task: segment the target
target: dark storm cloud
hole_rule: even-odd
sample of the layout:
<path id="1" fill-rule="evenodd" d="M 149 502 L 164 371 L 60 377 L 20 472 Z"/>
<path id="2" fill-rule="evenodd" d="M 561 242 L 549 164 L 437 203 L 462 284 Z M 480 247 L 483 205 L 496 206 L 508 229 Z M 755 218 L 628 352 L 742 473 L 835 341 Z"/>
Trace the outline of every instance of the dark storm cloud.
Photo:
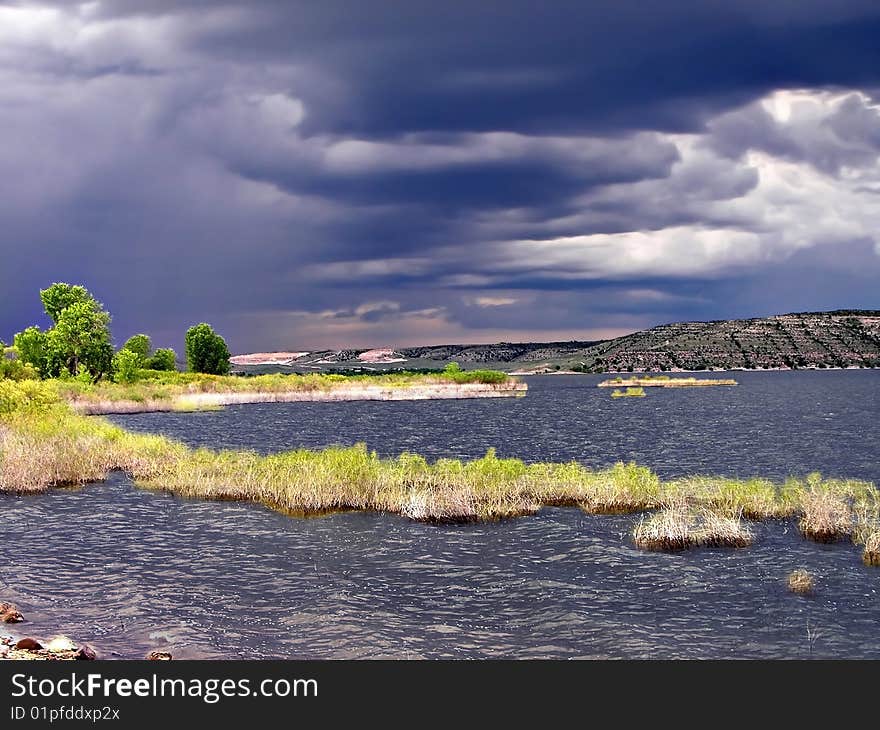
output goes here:
<path id="1" fill-rule="evenodd" d="M 292 59 L 340 78 L 346 98 L 333 104 L 325 117 L 320 92 L 312 97 L 315 129 L 373 135 L 440 129 L 465 131 L 503 129 L 543 133 L 564 130 L 664 129 L 681 131 L 698 129 L 708 115 L 775 88 L 792 86 L 857 85 L 875 80 L 880 51 L 875 41 L 880 29 L 880 13 L 875 3 L 781 2 L 666 2 L 652 6 L 641 2 L 555 2 L 538 10 L 532 1 L 503 2 L 309 3 L 256 3 L 251 21 L 201 36 L 200 48 L 226 58 L 232 53 L 243 59 Z"/>
<path id="2" fill-rule="evenodd" d="M 751 295 L 765 310 L 858 305 L 874 297 L 865 271 L 876 271 L 880 135 L 876 89 L 880 89 L 880 9 L 875 2 L 581 2 L 555 2 L 541 9 L 532 2 L 185 2 L 123 0 L 111 3 L 0 3 L 0 274 L 0 336 L 6 338 L 39 316 L 36 289 L 58 279 L 84 281 L 114 310 L 118 340 L 140 328 L 178 346 L 185 323 L 206 319 L 225 329 L 235 350 L 494 337 L 637 327 L 659 320 L 744 313 Z M 790 282 L 813 281 L 811 297 Z M 820 286 L 825 269 L 833 272 L 833 285 Z"/>

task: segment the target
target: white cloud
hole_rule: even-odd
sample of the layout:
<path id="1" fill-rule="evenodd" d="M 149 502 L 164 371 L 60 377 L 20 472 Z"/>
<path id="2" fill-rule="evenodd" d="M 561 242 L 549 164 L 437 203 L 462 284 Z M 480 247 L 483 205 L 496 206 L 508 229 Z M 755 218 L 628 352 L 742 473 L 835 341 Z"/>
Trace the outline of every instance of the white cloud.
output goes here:
<path id="1" fill-rule="evenodd" d="M 464 300 L 468 303 L 471 303 L 479 307 L 485 308 L 490 307 L 498 307 L 509 306 L 517 303 L 520 300 L 514 297 L 492 296 L 479 296 L 475 297 L 468 297 Z"/>

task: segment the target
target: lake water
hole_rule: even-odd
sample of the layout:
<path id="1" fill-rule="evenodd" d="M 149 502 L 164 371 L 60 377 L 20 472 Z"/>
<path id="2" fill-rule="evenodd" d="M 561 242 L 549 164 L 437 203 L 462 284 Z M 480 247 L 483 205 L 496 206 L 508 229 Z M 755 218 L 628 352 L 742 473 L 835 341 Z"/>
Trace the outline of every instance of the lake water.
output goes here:
<path id="1" fill-rule="evenodd" d="M 630 535 L 637 516 L 591 516 L 574 509 L 546 509 L 534 516 L 492 524 L 429 526 L 388 515 L 351 513 L 296 520 L 255 505 L 192 501 L 136 490 L 123 475 L 114 475 L 107 483 L 27 497 L 0 496 L 0 599 L 17 602 L 30 622 L 17 628 L 41 636 L 60 632 L 94 644 L 104 656 L 141 657 L 150 649 L 168 648 L 176 657 L 323 658 L 824 657 L 880 658 L 880 569 L 862 566 L 859 549 L 847 543 L 820 545 L 802 539 L 789 520 L 757 524 L 755 546 L 742 550 L 702 549 L 672 555 L 635 550 Z M 812 471 L 880 481 L 880 371 L 809 372 L 737 373 L 738 388 L 650 390 L 646 399 L 612 399 L 595 376 L 530 377 L 528 396 L 514 400 L 260 404 L 198 414 L 149 414 L 112 417 L 127 428 L 168 434 L 194 445 L 252 448 L 267 451 L 363 441 L 383 455 L 409 450 L 429 456 L 475 457 L 494 445 L 500 455 L 533 460 L 578 460 L 595 467 L 632 458 L 668 477 L 696 472 L 780 477 Z M 818 575 L 814 597 L 794 596 L 785 587 L 787 573 L 802 566 Z"/>

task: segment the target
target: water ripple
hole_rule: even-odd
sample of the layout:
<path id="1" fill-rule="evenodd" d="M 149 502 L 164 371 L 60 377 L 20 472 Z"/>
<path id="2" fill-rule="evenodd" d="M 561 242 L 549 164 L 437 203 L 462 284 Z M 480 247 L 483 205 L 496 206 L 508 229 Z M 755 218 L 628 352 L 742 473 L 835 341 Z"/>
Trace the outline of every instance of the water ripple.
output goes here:
<path id="1" fill-rule="evenodd" d="M 292 519 L 255 505 L 190 501 L 135 489 L 124 476 L 114 475 L 107 483 L 27 497 L 0 496 L 0 599 L 18 603 L 30 621 L 19 628 L 40 635 L 64 633 L 92 643 L 106 655 L 137 657 L 166 646 L 178 657 L 335 658 L 515 658 L 834 657 L 880 658 L 880 570 L 862 566 L 857 548 L 847 544 L 820 545 L 802 540 L 789 522 L 777 521 L 756 525 L 756 545 L 736 551 L 706 549 L 677 554 L 647 553 L 635 549 L 629 538 L 636 516 L 589 516 L 575 509 L 547 508 L 534 517 L 496 523 L 442 527 L 421 525 L 390 515 L 346 513 L 315 519 Z M 128 427 L 168 433 L 191 443 L 275 450 L 363 440 L 386 455 L 409 448 L 430 456 L 478 456 L 489 446 L 526 459 L 578 459 L 594 466 L 632 457 L 670 476 L 698 471 L 781 476 L 815 470 L 878 480 L 878 373 L 741 374 L 738 389 L 654 392 L 638 403 L 615 403 L 587 377 L 531 379 L 529 397 L 516 401 L 289 404 L 256 405 L 194 415 L 156 414 L 115 418 Z M 813 598 L 794 596 L 784 586 L 787 573 L 803 566 L 817 574 L 818 592 Z"/>

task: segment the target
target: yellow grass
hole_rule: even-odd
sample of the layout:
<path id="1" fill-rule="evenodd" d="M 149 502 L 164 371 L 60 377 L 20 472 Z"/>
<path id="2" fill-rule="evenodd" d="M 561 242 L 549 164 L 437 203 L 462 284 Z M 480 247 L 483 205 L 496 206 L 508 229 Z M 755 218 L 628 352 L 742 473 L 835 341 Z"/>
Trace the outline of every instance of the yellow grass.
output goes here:
<path id="1" fill-rule="evenodd" d="M 753 542 L 753 531 L 737 516 L 722 515 L 707 509 L 695 507 L 684 498 L 676 497 L 667 502 L 660 511 L 641 519 L 634 529 L 633 536 L 636 545 L 643 549 L 655 551 L 675 551 L 697 546 L 720 547 L 745 547 Z"/>

